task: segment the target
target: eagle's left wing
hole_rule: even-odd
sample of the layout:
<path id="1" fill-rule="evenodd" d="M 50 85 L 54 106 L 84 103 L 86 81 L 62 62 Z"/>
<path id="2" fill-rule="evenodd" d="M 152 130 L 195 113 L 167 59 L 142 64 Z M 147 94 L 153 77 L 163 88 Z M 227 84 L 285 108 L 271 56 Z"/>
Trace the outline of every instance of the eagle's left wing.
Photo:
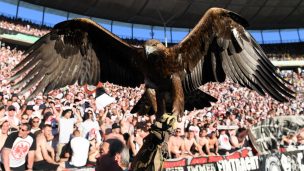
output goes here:
<path id="1" fill-rule="evenodd" d="M 24 54 L 27 55 L 13 70 L 14 74 L 9 80 L 14 82 L 14 88 L 21 88 L 20 95 L 35 87 L 35 89 L 31 94 L 30 99 L 43 90 L 44 95 L 50 91 L 64 86 L 73 84 L 77 82 L 80 85 L 88 84 L 95 85 L 100 81 L 104 82 L 108 81 L 115 84 L 133 87 L 138 86 L 144 82 L 144 76 L 141 68 L 145 68 L 144 61 L 144 51 L 143 47 L 136 47 L 127 43 L 105 29 L 90 19 L 80 18 L 61 22 L 55 25 L 53 29 L 47 34 L 34 43 Z"/>
<path id="2" fill-rule="evenodd" d="M 193 91 L 201 85 L 207 82 L 213 81 L 224 82 L 226 75 L 235 82 L 241 85 L 257 91 L 259 94 L 264 95 L 267 93 L 275 99 L 281 102 L 287 101 L 287 98 L 293 98 L 293 91 L 292 91 L 284 85 L 285 80 L 276 73 L 276 67 L 271 63 L 262 49 L 256 42 L 252 36 L 243 28 L 248 25 L 246 20 L 242 18 L 237 14 L 227 10 L 219 8 L 210 8 L 196 26 L 179 44 L 172 48 L 176 50 L 179 55 L 177 60 L 181 62 L 186 73 L 184 78 L 183 85 L 186 91 Z"/>

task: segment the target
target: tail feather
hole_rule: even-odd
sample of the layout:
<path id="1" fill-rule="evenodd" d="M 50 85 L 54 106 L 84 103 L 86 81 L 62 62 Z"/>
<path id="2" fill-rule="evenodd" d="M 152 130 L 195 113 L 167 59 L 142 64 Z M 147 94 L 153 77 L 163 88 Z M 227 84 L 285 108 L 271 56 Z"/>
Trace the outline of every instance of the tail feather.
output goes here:
<path id="1" fill-rule="evenodd" d="M 153 107 L 152 102 L 154 100 L 155 100 L 155 91 L 150 91 L 151 95 L 149 96 L 147 91 L 145 91 L 145 92 L 139 100 L 132 109 L 131 112 L 132 113 L 137 113 L 139 115 L 152 115 L 156 113 L 156 112 Z M 151 99 L 152 97 L 153 99 Z"/>
<path id="2" fill-rule="evenodd" d="M 217 99 L 210 95 L 204 92 L 199 89 L 195 89 L 197 90 L 185 94 L 185 110 L 192 111 L 190 110 L 198 109 L 202 109 L 205 107 L 209 107 L 211 106 L 211 102 L 217 102 Z M 146 91 L 140 99 L 136 104 L 131 111 L 131 113 L 136 113 L 139 115 L 143 115 L 147 114 L 148 115 L 152 115 L 156 113 L 152 106 L 152 100 L 155 100 L 155 93 L 151 93 L 150 99 Z M 171 111 L 172 109 L 172 99 L 166 99 L 167 109 L 167 111 Z"/>
<path id="3" fill-rule="evenodd" d="M 196 89 L 196 90 L 189 93 L 185 94 L 185 110 L 192 111 L 190 110 L 199 109 L 203 109 L 205 107 L 209 107 L 211 106 L 211 102 L 217 102 L 217 99 L 210 95 L 204 92 L 199 89 Z"/>

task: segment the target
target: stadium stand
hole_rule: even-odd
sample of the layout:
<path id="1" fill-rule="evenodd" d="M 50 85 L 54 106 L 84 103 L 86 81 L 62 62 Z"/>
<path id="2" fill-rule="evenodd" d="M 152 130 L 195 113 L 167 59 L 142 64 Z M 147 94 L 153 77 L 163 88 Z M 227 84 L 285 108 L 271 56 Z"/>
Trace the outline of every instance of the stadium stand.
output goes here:
<path id="1" fill-rule="evenodd" d="M 20 123 L 26 122 L 31 124 L 32 128 L 31 133 L 44 137 L 49 145 L 50 154 L 48 162 L 57 164 L 62 168 L 70 166 L 70 170 L 93 169 L 99 156 L 105 153 L 105 140 L 115 137 L 123 138 L 125 144 L 130 150 L 130 159 L 134 157 L 143 143 L 143 139 L 149 132 L 149 125 L 153 124 L 154 117 L 140 116 L 129 113 L 141 96 L 144 90 L 143 85 L 134 89 L 123 87 L 106 82 L 102 83 L 102 87 L 107 95 L 114 98 L 114 102 L 98 110 L 95 97 L 96 93 L 88 91 L 86 87 L 81 87 L 77 85 L 68 86 L 54 91 L 47 95 L 40 94 L 34 100 L 27 102 L 25 100 L 28 93 L 23 96 L 16 96 L 17 91 L 13 90 L 7 80 L 11 75 L 11 69 L 24 57 L 22 53 L 24 49 L 49 31 L 49 27 L 42 27 L 33 23 L 1 16 L 0 21 L 0 39 L 1 43 L 0 56 L 0 123 L 2 134 L 0 138 L 0 150 L 5 146 L 5 141 L 9 135 L 19 130 Z M 279 103 L 268 96 L 262 97 L 250 90 L 226 80 L 224 84 L 208 83 L 201 87 L 202 90 L 217 98 L 218 102 L 207 108 L 200 110 L 186 111 L 187 115 L 179 120 L 178 127 L 171 136 L 168 143 L 172 158 L 194 157 L 224 155 L 230 155 L 237 151 L 252 148 L 246 130 L 250 129 L 256 124 L 266 119 L 278 116 L 303 116 L 304 102 L 304 72 L 301 68 L 304 64 L 300 63 L 304 61 L 303 50 L 304 43 L 288 43 L 284 44 L 267 44 L 261 45 L 272 61 L 283 62 L 282 69 L 288 69 L 280 71 L 281 75 L 291 83 L 290 87 L 296 91 L 297 95 L 295 99 L 283 104 Z M 64 143 L 60 137 L 64 134 L 69 137 L 73 134 L 73 140 L 79 140 L 75 137 L 81 137 L 91 145 L 87 150 L 88 155 L 82 156 L 88 161 L 83 165 L 79 166 L 71 161 L 72 154 L 70 140 Z M 283 135 L 278 140 L 281 147 L 304 147 L 304 129 L 300 130 Z M 67 119 L 72 121 L 71 132 L 64 132 L 58 129 L 60 123 L 65 123 Z M 45 125 L 50 125 L 52 135 L 44 134 L 43 130 Z M 142 40 L 132 39 L 124 39 L 138 45 Z M 72 116 L 62 119 L 69 111 Z M 76 135 L 75 130 L 80 130 L 80 136 Z M 9 112 L 13 112 L 14 117 L 9 116 Z M 64 148 L 58 148 L 59 144 L 63 144 Z M 291 65 L 287 65 L 286 61 L 290 61 Z"/>

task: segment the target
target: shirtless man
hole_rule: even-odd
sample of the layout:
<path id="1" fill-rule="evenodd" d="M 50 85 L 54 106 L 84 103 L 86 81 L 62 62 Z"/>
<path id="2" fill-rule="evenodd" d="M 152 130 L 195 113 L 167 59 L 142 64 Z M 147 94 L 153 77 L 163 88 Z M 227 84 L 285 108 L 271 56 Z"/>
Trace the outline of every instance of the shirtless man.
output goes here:
<path id="1" fill-rule="evenodd" d="M 229 138 L 231 146 L 233 150 L 232 151 L 240 149 L 241 145 L 240 145 L 237 137 L 236 136 L 236 130 L 232 129 L 234 130 L 229 130 L 229 132 L 230 138 Z"/>
<path id="2" fill-rule="evenodd" d="M 207 129 L 203 128 L 205 129 L 201 129 L 199 134 L 198 143 L 202 148 L 202 150 L 206 155 L 210 155 L 209 146 L 209 138 L 207 136 Z"/>
<path id="3" fill-rule="evenodd" d="M 122 134 L 126 133 L 130 133 L 128 134 L 130 135 L 134 134 L 134 126 L 132 124 L 133 119 L 133 115 L 131 114 L 127 114 L 126 113 L 125 118 L 120 121 L 121 128 L 121 132 Z"/>
<path id="4" fill-rule="evenodd" d="M 140 149 L 142 147 L 144 139 L 143 135 L 144 131 L 140 128 L 138 128 L 134 131 L 134 135 L 131 135 L 128 141 L 128 146 L 129 144 L 132 154 L 131 154 L 132 156 L 130 157 L 134 157 Z"/>
<path id="5" fill-rule="evenodd" d="M 99 148 L 100 146 L 96 139 L 96 137 L 93 138 L 89 140 L 90 144 L 89 152 L 88 161 L 88 162 L 92 164 L 96 164 L 96 160 L 99 156 L 99 150 L 100 152 Z"/>
<path id="6" fill-rule="evenodd" d="M 49 169 L 47 170 L 55 170 L 59 171 L 64 169 L 63 164 L 61 165 L 54 160 L 55 156 L 54 154 L 54 150 L 47 141 L 48 137 L 52 136 L 52 129 L 51 125 L 47 125 L 46 123 L 43 128 L 41 133 L 38 134 L 36 138 L 37 148 L 35 152 L 35 159 L 33 167 L 34 170 L 43 170 L 47 168 Z M 51 155 L 49 154 L 50 152 L 51 154 Z"/>
<path id="7" fill-rule="evenodd" d="M 188 133 L 186 138 L 184 138 L 185 150 L 186 156 L 196 156 L 197 152 L 194 151 L 198 151 L 200 156 L 202 156 L 205 154 L 202 151 L 201 146 L 197 143 L 195 139 L 195 135 L 194 131 L 190 129 Z"/>
<path id="8" fill-rule="evenodd" d="M 168 141 L 168 151 L 171 156 L 171 158 L 177 158 L 181 157 L 184 153 L 185 148 L 184 141 L 181 137 L 181 129 L 179 128 L 178 127 L 175 131 L 175 132 L 174 136 L 170 136 L 170 137 Z"/>
<path id="9" fill-rule="evenodd" d="M 297 143 L 299 146 L 303 146 L 304 144 L 304 128 L 303 128 L 299 131 L 298 132 L 296 136 L 297 138 Z"/>
<path id="10" fill-rule="evenodd" d="M 218 139 L 217 139 L 215 131 L 213 131 L 210 133 L 209 144 L 209 149 L 210 155 L 219 155 L 218 152 Z"/>

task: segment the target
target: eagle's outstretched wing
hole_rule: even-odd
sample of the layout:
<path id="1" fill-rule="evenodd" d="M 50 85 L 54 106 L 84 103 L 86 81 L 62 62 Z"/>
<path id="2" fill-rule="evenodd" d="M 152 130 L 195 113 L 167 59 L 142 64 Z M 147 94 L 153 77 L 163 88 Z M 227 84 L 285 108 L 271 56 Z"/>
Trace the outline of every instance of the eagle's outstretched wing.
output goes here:
<path id="1" fill-rule="evenodd" d="M 100 81 L 107 81 L 124 86 L 129 86 L 134 87 L 139 85 L 144 82 L 144 75 L 138 70 L 142 65 L 143 60 L 141 59 L 144 55 L 144 49 L 139 47 L 134 47 L 128 44 L 91 20 L 87 19 L 75 19 L 59 23 L 47 34 L 34 43 L 25 53 L 28 56 L 15 67 L 13 71 L 18 71 L 11 77 L 10 81 L 15 81 L 20 77 L 24 77 L 16 83 L 14 87 L 21 88 L 20 95 L 36 85 L 37 87 L 29 98 L 31 98 L 41 91 L 47 93 L 52 90 L 58 88 L 78 82 L 79 85 L 88 84 L 95 85 Z"/>
<path id="2" fill-rule="evenodd" d="M 200 21 L 190 33 L 177 45 L 172 49 L 175 49 L 179 55 L 177 60 L 182 61 L 184 69 L 187 73 L 184 78 L 183 85 L 187 91 L 192 91 L 206 82 L 213 81 L 223 82 L 227 76 L 240 85 L 247 87 L 256 91 L 261 95 L 265 95 L 266 92 L 275 99 L 281 102 L 287 101 L 287 97 L 293 98 L 293 91 L 292 91 L 284 85 L 284 80 L 276 73 L 276 69 L 269 60 L 261 48 L 250 34 L 246 31 L 244 27 L 249 26 L 247 22 L 237 14 L 227 10 L 219 8 L 210 8 Z"/>

